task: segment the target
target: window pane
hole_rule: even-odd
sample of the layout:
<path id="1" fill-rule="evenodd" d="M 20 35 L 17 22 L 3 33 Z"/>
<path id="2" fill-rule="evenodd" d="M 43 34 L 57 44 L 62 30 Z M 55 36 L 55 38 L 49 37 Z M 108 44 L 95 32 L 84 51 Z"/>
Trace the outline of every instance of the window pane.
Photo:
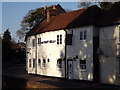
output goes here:
<path id="1" fill-rule="evenodd" d="M 59 35 L 57 35 L 57 44 L 59 44 Z"/>
<path id="2" fill-rule="evenodd" d="M 29 59 L 29 67 L 31 67 L 31 59 Z"/>
<path id="3" fill-rule="evenodd" d="M 43 67 L 46 67 L 46 61 L 47 60 L 43 59 Z"/>
<path id="4" fill-rule="evenodd" d="M 80 32 L 80 40 L 83 40 L 83 34 L 84 33 Z"/>
<path id="5" fill-rule="evenodd" d="M 33 39 L 32 42 L 33 48 L 35 45 L 35 39 Z"/>
<path id="6" fill-rule="evenodd" d="M 80 64 L 86 64 L 86 60 L 80 60 Z"/>
<path id="7" fill-rule="evenodd" d="M 41 66 L 41 61 L 42 60 L 38 59 L 38 64 L 40 68 Z"/>
<path id="8" fill-rule="evenodd" d="M 38 44 L 41 44 L 41 38 L 38 38 Z"/>
<path id="9" fill-rule="evenodd" d="M 62 68 L 62 63 L 61 59 L 59 60 L 57 60 L 57 64 L 58 68 Z"/>
<path id="10" fill-rule="evenodd" d="M 68 45 L 72 45 L 72 34 L 67 34 L 66 41 L 67 46 Z"/>
<path id="11" fill-rule="evenodd" d="M 62 35 L 60 35 L 60 44 L 62 44 Z"/>
<path id="12" fill-rule="evenodd" d="M 48 59 L 48 62 L 50 62 L 50 59 Z"/>
<path id="13" fill-rule="evenodd" d="M 86 31 L 84 31 L 84 40 L 86 40 L 86 37 L 87 35 Z"/>
<path id="14" fill-rule="evenodd" d="M 80 69 L 86 69 L 86 60 L 80 60 L 80 64 L 79 62 L 80 66 Z"/>
<path id="15" fill-rule="evenodd" d="M 35 66 L 35 59 L 33 59 L 33 69 Z"/>

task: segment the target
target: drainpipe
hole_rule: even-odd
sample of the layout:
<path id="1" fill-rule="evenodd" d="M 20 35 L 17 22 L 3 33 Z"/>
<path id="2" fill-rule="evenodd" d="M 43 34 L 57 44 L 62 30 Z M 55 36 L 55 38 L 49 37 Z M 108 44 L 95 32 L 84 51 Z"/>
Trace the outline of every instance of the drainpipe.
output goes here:
<path id="1" fill-rule="evenodd" d="M 65 78 L 67 78 L 67 60 L 66 56 L 67 50 L 66 40 L 67 36 L 67 31 L 65 30 L 64 29 L 65 33 Z"/>
<path id="2" fill-rule="evenodd" d="M 35 74 L 37 74 L 37 36 L 35 34 L 35 44 L 36 42 L 35 46 L 36 44 L 35 49 L 35 58 L 36 62 L 34 63 L 36 63 L 35 70 Z"/>

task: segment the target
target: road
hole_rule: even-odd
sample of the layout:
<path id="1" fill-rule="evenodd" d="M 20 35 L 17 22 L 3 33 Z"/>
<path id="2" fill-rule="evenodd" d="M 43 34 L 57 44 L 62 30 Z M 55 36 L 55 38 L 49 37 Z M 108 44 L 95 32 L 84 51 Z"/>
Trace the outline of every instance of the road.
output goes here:
<path id="1" fill-rule="evenodd" d="M 5 88 L 26 88 L 24 89 L 31 88 L 107 88 L 107 89 L 109 88 L 116 89 L 116 90 L 120 88 L 120 86 L 112 85 L 97 83 L 86 81 L 74 80 L 70 80 L 58 78 L 51 77 L 47 77 L 39 75 L 37 75 L 27 74 L 26 70 L 24 65 L 19 65 L 15 66 L 13 65 L 6 68 L 3 68 L 2 75 L 2 87 Z"/>

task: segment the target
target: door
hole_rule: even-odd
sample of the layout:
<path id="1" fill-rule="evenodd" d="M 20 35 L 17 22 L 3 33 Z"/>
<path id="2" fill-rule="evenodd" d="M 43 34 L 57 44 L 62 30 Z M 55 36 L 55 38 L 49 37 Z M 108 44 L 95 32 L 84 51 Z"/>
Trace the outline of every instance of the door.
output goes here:
<path id="1" fill-rule="evenodd" d="M 73 61 L 71 60 L 72 61 L 68 61 L 68 79 L 73 79 Z"/>

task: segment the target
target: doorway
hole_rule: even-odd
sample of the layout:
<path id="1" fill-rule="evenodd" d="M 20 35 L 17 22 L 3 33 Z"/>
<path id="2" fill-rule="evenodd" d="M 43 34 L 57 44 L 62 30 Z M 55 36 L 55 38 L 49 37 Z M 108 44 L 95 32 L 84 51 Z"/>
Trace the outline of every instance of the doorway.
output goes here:
<path id="1" fill-rule="evenodd" d="M 73 60 L 72 59 L 68 59 L 67 62 L 67 67 L 68 65 L 67 71 L 68 75 L 68 79 L 73 79 Z"/>

